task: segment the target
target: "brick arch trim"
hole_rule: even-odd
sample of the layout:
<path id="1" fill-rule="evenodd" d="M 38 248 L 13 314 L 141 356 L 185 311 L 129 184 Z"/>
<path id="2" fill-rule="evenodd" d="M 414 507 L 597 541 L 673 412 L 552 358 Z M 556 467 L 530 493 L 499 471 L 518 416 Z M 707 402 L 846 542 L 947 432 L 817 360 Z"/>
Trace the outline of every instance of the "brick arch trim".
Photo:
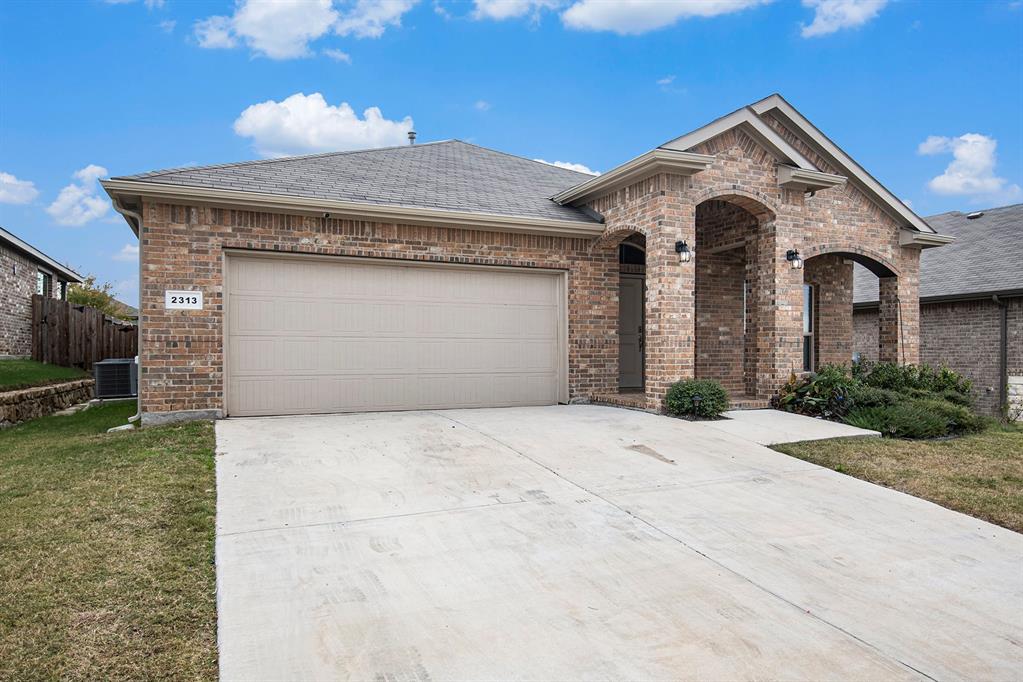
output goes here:
<path id="1" fill-rule="evenodd" d="M 650 239 L 649 230 L 635 225 L 624 225 L 615 227 L 609 227 L 599 236 L 595 238 L 590 247 L 591 251 L 602 249 L 615 247 L 632 234 L 641 234 L 645 239 Z"/>
<path id="2" fill-rule="evenodd" d="M 727 201 L 742 208 L 756 217 L 761 224 L 773 221 L 779 213 L 779 209 L 772 198 L 758 191 L 750 191 L 737 188 L 732 185 L 722 184 L 707 188 L 694 197 L 693 204 L 695 206 L 706 201 L 713 200 Z"/>
<path id="3" fill-rule="evenodd" d="M 803 249 L 801 255 L 805 261 L 817 256 L 828 255 L 834 255 L 849 259 L 865 267 L 879 277 L 900 277 L 899 268 L 888 258 L 875 250 L 858 246 L 843 246 L 829 245 L 827 246 L 813 246 Z"/>

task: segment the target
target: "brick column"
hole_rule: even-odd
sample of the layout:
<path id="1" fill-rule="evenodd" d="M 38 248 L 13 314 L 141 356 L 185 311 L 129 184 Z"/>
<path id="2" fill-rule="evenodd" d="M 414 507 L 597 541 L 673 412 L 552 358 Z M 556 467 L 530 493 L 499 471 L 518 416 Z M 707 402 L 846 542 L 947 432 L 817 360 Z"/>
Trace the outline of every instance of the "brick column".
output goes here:
<path id="1" fill-rule="evenodd" d="M 788 249 L 798 247 L 799 231 L 782 217 L 774 221 L 762 223 L 757 230 L 756 264 L 752 300 L 757 309 L 755 316 L 756 324 L 754 341 L 756 346 L 756 395 L 761 398 L 770 398 L 785 382 L 791 373 L 801 371 L 802 321 L 802 296 L 803 270 L 794 270 L 784 256 Z"/>
<path id="2" fill-rule="evenodd" d="M 807 260 L 804 271 L 804 281 L 816 287 L 816 318 L 814 322 L 815 353 L 818 366 L 829 364 L 840 364 L 847 365 L 851 362 L 853 341 L 852 311 L 853 295 L 853 264 L 840 257 L 833 255 L 822 255 Z"/>
<path id="3" fill-rule="evenodd" d="M 879 277 L 879 307 L 878 318 L 879 362 L 896 362 L 902 364 L 919 364 L 919 338 L 920 326 L 919 303 L 919 264 L 920 250 L 915 248 L 903 248 L 901 256 L 901 277 Z"/>
<path id="4" fill-rule="evenodd" d="M 657 224 L 649 230 L 646 242 L 646 273 L 645 372 L 646 392 L 654 407 L 661 407 L 668 387 L 678 379 L 694 377 L 695 297 L 695 258 L 699 258 L 697 251 L 692 262 L 681 264 L 675 249 L 675 241 L 686 240 L 691 248 L 695 248 L 695 207 L 673 195 L 669 194 L 659 198 L 655 210 L 658 215 Z"/>

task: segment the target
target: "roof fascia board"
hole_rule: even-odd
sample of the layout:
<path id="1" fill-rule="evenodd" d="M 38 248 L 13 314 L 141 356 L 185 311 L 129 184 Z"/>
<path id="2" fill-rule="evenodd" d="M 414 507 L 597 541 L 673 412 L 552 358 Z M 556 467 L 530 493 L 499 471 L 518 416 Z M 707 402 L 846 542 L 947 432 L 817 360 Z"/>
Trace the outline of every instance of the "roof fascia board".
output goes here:
<path id="1" fill-rule="evenodd" d="M 956 241 L 955 237 L 951 235 L 943 235 L 932 232 L 920 232 L 915 230 L 905 229 L 900 229 L 899 234 L 899 240 L 900 246 L 918 246 L 922 248 L 928 248 L 939 247 Z"/>
<path id="2" fill-rule="evenodd" d="M 748 132 L 763 146 L 781 159 L 802 169 L 813 171 L 818 170 L 812 163 L 760 119 L 750 107 L 744 107 L 705 126 L 664 144 L 661 148 L 685 151 L 722 134 L 733 128 L 741 126 Z"/>
<path id="3" fill-rule="evenodd" d="M 11 233 L 5 229 L 0 228 L 0 243 L 6 243 L 35 261 L 37 265 L 42 264 L 70 282 L 80 283 L 84 280 L 81 275 L 61 264 Z"/>
<path id="4" fill-rule="evenodd" d="M 601 175 L 554 195 L 551 199 L 560 204 L 568 204 L 602 193 L 606 193 L 640 180 L 657 172 L 665 171 L 685 175 L 691 175 L 710 168 L 715 160 L 715 156 L 657 148 L 646 153 L 608 171 Z"/>
<path id="5" fill-rule="evenodd" d="M 873 198 L 894 218 L 904 221 L 914 228 L 922 232 L 935 233 L 934 229 L 912 211 L 854 160 L 779 95 L 774 94 L 750 106 L 759 117 L 771 111 L 777 111 L 784 124 L 805 136 L 810 146 L 845 172 L 851 181 Z"/>
<path id="6" fill-rule="evenodd" d="M 994 296 L 1004 299 L 1011 298 L 1023 297 L 1023 289 L 1003 290 L 929 296 L 921 296 L 919 300 L 921 305 L 926 304 L 949 303 L 958 302 L 990 300 Z M 879 300 L 853 302 L 853 310 L 870 310 L 879 307 Z"/>
<path id="7" fill-rule="evenodd" d="M 161 200 L 198 202 L 203 204 L 234 206 L 250 210 L 257 208 L 321 216 L 326 213 L 394 222 L 436 225 L 455 225 L 497 231 L 589 238 L 600 235 L 605 227 L 601 223 L 482 213 L 475 213 L 392 205 L 383 205 L 187 186 L 173 185 L 130 180 L 107 180 L 100 183 L 112 199 L 121 196 Z"/>

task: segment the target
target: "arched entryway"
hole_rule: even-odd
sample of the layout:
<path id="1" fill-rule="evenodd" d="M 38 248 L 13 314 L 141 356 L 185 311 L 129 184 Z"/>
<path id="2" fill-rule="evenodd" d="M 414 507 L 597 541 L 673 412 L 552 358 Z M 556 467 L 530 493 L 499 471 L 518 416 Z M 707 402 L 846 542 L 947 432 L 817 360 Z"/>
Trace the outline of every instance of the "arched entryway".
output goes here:
<path id="1" fill-rule="evenodd" d="M 874 360 L 903 361 L 899 356 L 900 322 L 900 309 L 898 297 L 898 274 L 892 265 L 884 261 L 880 255 L 848 250 L 810 251 L 803 266 L 803 320 L 802 371 L 814 371 L 827 364 L 849 365 L 857 357 L 856 346 L 871 345 L 873 350 L 860 359 Z M 860 284 L 871 290 L 885 302 L 880 306 L 883 310 L 872 329 L 856 329 L 854 322 L 855 272 L 857 268 L 868 280 Z M 856 334 L 868 337 L 857 340 Z"/>
<path id="2" fill-rule="evenodd" d="M 767 270 L 759 266 L 763 258 L 770 257 L 773 241 L 767 245 L 764 227 L 774 221 L 774 214 L 769 208 L 747 196 L 721 195 L 703 201 L 695 207 L 695 346 L 694 369 L 695 377 L 718 380 L 735 400 L 754 399 L 760 391 L 760 365 L 763 360 L 762 337 L 758 334 L 759 322 L 756 302 L 762 287 L 760 279 Z"/>

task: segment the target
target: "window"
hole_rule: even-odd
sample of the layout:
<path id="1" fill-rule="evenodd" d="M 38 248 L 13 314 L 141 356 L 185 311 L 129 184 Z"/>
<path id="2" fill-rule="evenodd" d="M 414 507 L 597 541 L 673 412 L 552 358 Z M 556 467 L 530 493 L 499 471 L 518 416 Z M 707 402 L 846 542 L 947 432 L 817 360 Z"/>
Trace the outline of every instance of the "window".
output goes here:
<path id="1" fill-rule="evenodd" d="M 60 300 L 67 301 L 68 286 L 68 282 L 63 280 L 59 281 Z"/>
<path id="2" fill-rule="evenodd" d="M 38 270 L 37 275 L 37 293 L 47 298 L 52 297 L 52 275 Z"/>
<path id="3" fill-rule="evenodd" d="M 804 284 L 803 289 L 803 371 L 813 371 L 814 365 L 814 287 L 808 284 Z"/>

